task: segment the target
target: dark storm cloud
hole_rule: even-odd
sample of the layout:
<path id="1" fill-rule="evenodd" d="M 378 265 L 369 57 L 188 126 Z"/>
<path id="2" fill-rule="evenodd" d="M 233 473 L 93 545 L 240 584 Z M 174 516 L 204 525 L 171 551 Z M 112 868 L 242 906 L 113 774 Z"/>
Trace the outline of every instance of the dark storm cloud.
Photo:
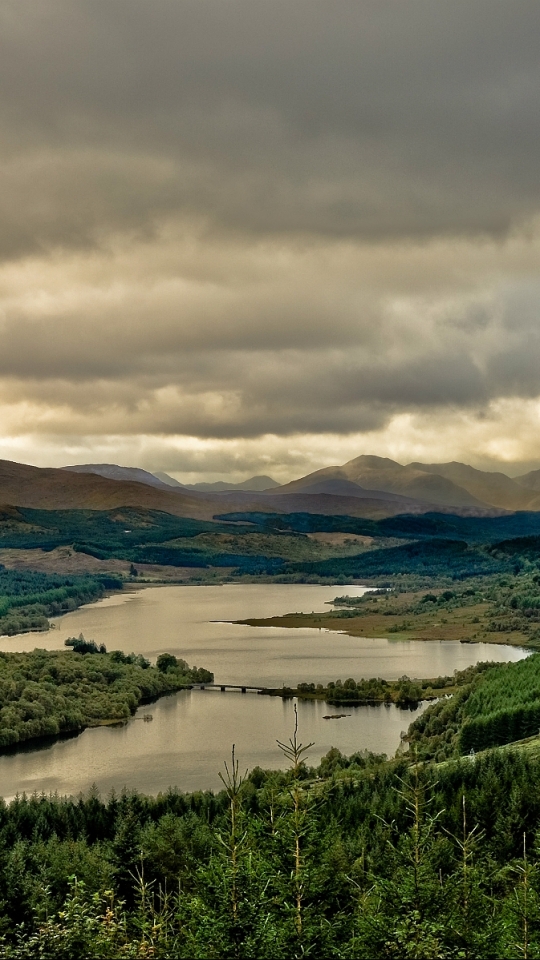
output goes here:
<path id="1" fill-rule="evenodd" d="M 538 114 L 540 10 L 537 2 L 495 3 L 491 0 L 381 2 L 377 0 L 264 0 L 47 0 L 14 0 L 4 3 L 0 16 L 0 82 L 3 92 L 3 250 L 6 255 L 41 244 L 97 242 L 114 229 L 148 230 L 160 218 L 176 213 L 203 216 L 215 227 L 260 232 L 299 232 L 378 239 L 446 233 L 501 233 L 539 208 L 537 159 L 540 143 Z"/>
<path id="2" fill-rule="evenodd" d="M 403 409 L 420 411 L 451 406 L 477 409 L 502 396 L 536 397 L 538 390 L 540 363 L 537 287 L 533 284 L 500 293 L 493 302 L 478 303 L 466 293 L 448 303 L 438 287 L 406 302 L 406 311 L 384 309 L 377 286 L 370 290 L 354 270 L 337 284 L 331 269 L 320 277 L 314 264 L 305 276 L 305 260 L 292 262 L 287 271 L 299 277 L 297 288 L 291 287 L 286 270 L 281 282 L 271 274 L 250 283 L 249 256 L 242 269 L 236 264 L 228 281 L 178 285 L 173 277 L 158 278 L 146 294 L 133 279 L 131 287 L 113 266 L 94 286 L 59 263 L 49 294 L 44 296 L 45 279 L 38 274 L 37 293 L 8 298 L 0 331 L 0 375 L 12 400 L 25 398 L 60 409 L 61 431 L 73 432 L 74 422 L 95 421 L 97 430 L 112 433 L 187 433 L 203 437 L 252 437 L 267 433 L 324 432 L 350 433 L 377 429 Z M 328 298 L 328 290 L 340 286 L 341 300 Z M 430 264 L 426 253 L 425 267 L 438 272 L 437 257 Z M 53 294 L 56 282 L 62 287 L 56 299 Z"/>
<path id="3" fill-rule="evenodd" d="M 478 423 L 493 437 L 501 426 L 500 400 L 527 404 L 540 394 L 540 328 L 538 311 L 540 91 L 540 6 L 537 1 L 452 0 L 441 5 L 429 0 L 75 0 L 5 0 L 0 9 L 0 408 L 11 437 L 25 431 L 75 444 L 75 437 L 157 438 L 145 455 L 148 467 L 160 444 L 188 435 L 204 444 L 183 453 L 162 446 L 164 463 L 249 464 L 248 446 L 258 437 L 320 436 L 319 450 L 347 435 L 383 433 L 401 414 L 421 418 L 436 437 L 438 424 L 457 410 L 464 417 L 459 444 L 478 443 Z M 299 463 L 306 454 L 281 448 L 279 462 Z M 514 433 L 520 412 L 512 406 L 508 430 Z M 214 437 L 223 442 L 219 450 L 203 446 Z"/>

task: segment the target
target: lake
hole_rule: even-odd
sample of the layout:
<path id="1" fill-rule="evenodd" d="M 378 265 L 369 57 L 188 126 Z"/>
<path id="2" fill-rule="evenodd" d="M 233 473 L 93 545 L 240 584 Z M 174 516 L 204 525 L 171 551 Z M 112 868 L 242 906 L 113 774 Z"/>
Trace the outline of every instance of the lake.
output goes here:
<path id="1" fill-rule="evenodd" d="M 64 649 L 64 638 L 82 633 L 111 649 L 140 653 L 152 659 L 167 651 L 214 672 L 216 681 L 267 686 L 378 676 L 390 680 L 400 676 L 423 677 L 447 674 L 483 660 L 515 661 L 526 655 L 520 648 L 498 645 L 355 638 L 321 629 L 291 629 L 254 627 L 225 622 L 236 619 L 325 610 L 336 595 L 362 595 L 365 587 L 280 584 L 229 584 L 218 586 L 174 586 L 150 587 L 110 597 L 57 619 L 51 632 L 0 638 L 1 650 Z M 219 788 L 218 773 L 234 742 L 243 768 L 284 766 L 275 741 L 289 738 L 293 728 L 293 702 L 251 694 L 193 691 L 176 694 L 144 708 L 124 727 L 89 729 L 77 738 L 55 742 L 45 747 L 0 757 L 0 793 L 8 799 L 18 792 L 40 790 L 76 795 L 96 784 L 102 793 L 125 787 L 153 794 L 175 785 L 184 790 Z M 314 764 L 333 746 L 348 754 L 363 748 L 392 755 L 399 744 L 400 734 L 423 708 L 413 712 L 390 705 L 337 709 L 320 702 L 299 702 L 300 739 L 316 742 L 309 755 Z M 344 720 L 323 720 L 325 713 L 346 712 Z M 152 723 L 142 722 L 142 714 L 152 712 Z"/>

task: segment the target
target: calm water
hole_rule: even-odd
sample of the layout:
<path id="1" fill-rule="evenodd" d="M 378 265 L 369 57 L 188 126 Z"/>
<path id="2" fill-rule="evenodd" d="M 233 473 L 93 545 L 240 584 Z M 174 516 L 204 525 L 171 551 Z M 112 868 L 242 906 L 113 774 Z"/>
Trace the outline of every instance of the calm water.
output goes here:
<path id="1" fill-rule="evenodd" d="M 114 649 L 138 652 L 153 659 L 165 650 L 213 671 L 217 681 L 275 686 L 300 682 L 378 676 L 388 679 L 447 674 L 481 660 L 516 661 L 525 655 L 521 649 L 503 646 L 356 638 L 317 629 L 258 628 L 222 622 L 242 618 L 328 610 L 327 602 L 344 593 L 360 596 L 365 588 L 353 586 L 230 584 L 221 586 L 173 586 L 150 588 L 108 598 L 56 620 L 56 629 L 46 634 L 29 634 L 0 640 L 1 650 L 30 650 L 37 646 L 53 649 L 64 648 L 64 638 L 81 633 Z M 220 787 L 218 772 L 234 741 L 243 766 L 283 766 L 275 740 L 287 738 L 292 731 L 293 702 L 250 694 L 191 691 L 168 697 L 138 712 L 153 714 L 152 724 L 135 718 L 124 727 L 87 730 L 78 738 L 57 742 L 46 748 L 0 757 L 0 794 L 9 798 L 17 792 L 39 790 L 73 794 L 88 790 L 94 782 L 102 792 L 125 786 L 154 794 L 172 785 L 188 790 Z M 310 756 L 314 763 L 334 745 L 347 754 L 363 748 L 393 754 L 399 743 L 399 736 L 417 714 L 391 706 L 348 708 L 344 720 L 323 720 L 323 715 L 338 711 L 324 703 L 298 703 L 301 740 L 316 741 Z"/>
<path id="2" fill-rule="evenodd" d="M 259 765 L 265 768 L 286 767 L 275 740 L 287 740 L 292 734 L 294 722 L 293 702 L 252 694 L 187 691 L 164 699 L 140 709 L 126 727 L 85 730 L 78 738 L 57 742 L 45 749 L 0 758 L 1 792 L 7 799 L 22 791 L 70 794 L 85 792 L 96 782 L 103 796 L 113 787 L 118 791 L 123 786 L 153 795 L 174 785 L 185 791 L 221 788 L 218 772 L 230 755 L 232 743 L 243 770 Z M 300 735 L 303 743 L 316 742 L 308 754 L 313 764 L 333 746 L 337 746 L 347 755 L 365 747 L 393 755 L 399 742 L 400 734 L 422 710 L 411 711 L 378 705 L 374 707 L 338 708 L 319 702 L 300 702 L 298 706 Z M 342 712 L 350 715 L 340 720 L 322 720 L 324 714 Z M 151 711 L 154 720 L 145 724 L 142 715 Z"/>

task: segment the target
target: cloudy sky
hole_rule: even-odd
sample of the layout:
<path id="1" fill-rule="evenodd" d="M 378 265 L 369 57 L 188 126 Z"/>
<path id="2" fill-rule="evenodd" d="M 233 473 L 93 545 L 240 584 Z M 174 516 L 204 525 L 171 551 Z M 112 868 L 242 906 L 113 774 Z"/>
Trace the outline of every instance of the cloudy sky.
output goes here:
<path id="1" fill-rule="evenodd" d="M 365 453 L 432 461 L 458 459 L 515 474 L 540 464 L 540 4 L 535 0 L 223 0 L 2 0 L 0 15 L 0 457 L 43 465 L 109 461 L 167 471 L 186 481 L 269 473 L 283 480 Z"/>

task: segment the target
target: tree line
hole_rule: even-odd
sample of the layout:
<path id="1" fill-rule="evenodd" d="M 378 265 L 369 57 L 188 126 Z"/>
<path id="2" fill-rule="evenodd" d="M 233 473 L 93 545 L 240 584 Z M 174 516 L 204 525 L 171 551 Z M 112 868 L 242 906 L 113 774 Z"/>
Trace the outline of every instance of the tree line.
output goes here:
<path id="1" fill-rule="evenodd" d="M 154 798 L 125 793 L 101 800 L 96 792 L 78 800 L 44 796 L 22 797 L 0 808 L 0 944 L 5 960 L 23 960 L 72 957 L 249 958 L 331 957 L 340 958 L 532 958 L 540 955 L 540 772 L 538 764 L 518 753 L 500 751 L 438 767 L 362 754 L 347 759 L 333 749 L 316 769 L 309 767 L 307 753 L 295 734 L 281 746 L 289 770 L 269 773 L 257 768 L 245 777 L 234 753 L 223 772 L 223 790 L 216 794 L 170 792 Z"/>
<path id="2" fill-rule="evenodd" d="M 155 668 L 142 656 L 114 651 L 109 653 L 81 637 L 68 640 L 75 652 L 36 650 L 30 653 L 0 653 L 0 748 L 12 748 L 21 743 L 62 734 L 80 732 L 85 728 L 102 722 L 127 720 L 141 703 L 186 687 L 195 682 L 212 682 L 213 674 L 203 668 L 189 668 L 186 662 L 168 654 L 161 655 Z"/>
<path id="3" fill-rule="evenodd" d="M 76 609 L 83 604 L 94 602 L 104 596 L 106 592 L 122 589 L 122 579 L 114 574 L 71 576 L 24 570 L 8 570 L 0 565 L 0 634 L 12 635 L 30 630 L 48 629 L 48 617 L 57 616 Z"/>

